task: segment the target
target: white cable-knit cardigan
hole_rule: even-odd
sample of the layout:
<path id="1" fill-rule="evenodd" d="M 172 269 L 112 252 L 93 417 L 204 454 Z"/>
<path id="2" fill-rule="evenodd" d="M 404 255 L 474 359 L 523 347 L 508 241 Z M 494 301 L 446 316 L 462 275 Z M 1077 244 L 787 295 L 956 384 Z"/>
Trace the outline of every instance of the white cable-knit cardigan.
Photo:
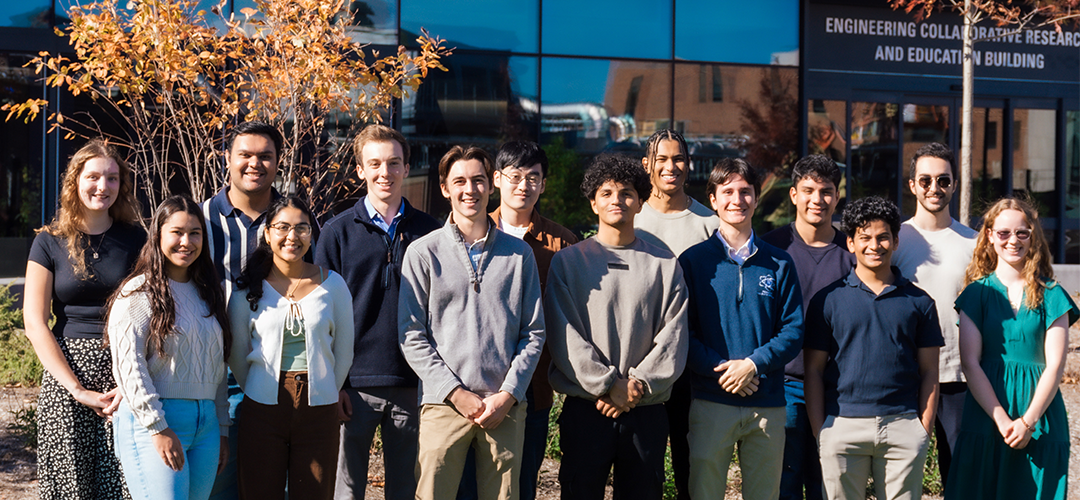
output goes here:
<path id="1" fill-rule="evenodd" d="M 147 428 L 151 434 L 157 434 L 169 427 L 160 399 L 214 400 L 222 436 L 227 435 L 230 422 L 228 411 L 226 374 L 224 356 L 224 341 L 221 327 L 209 311 L 193 283 L 169 282 L 176 309 L 175 332 L 166 336 L 164 342 L 166 357 L 159 356 L 156 349 L 148 350 L 148 335 L 152 313 L 150 301 L 144 292 L 132 292 L 144 283 L 146 276 L 140 275 L 127 281 L 109 313 L 108 331 L 113 375 L 123 399 L 130 407 L 137 422 Z"/>
<path id="2" fill-rule="evenodd" d="M 247 299 L 247 290 L 238 290 L 233 282 L 230 286 L 228 309 L 233 341 L 229 364 L 240 387 L 249 398 L 261 404 L 277 405 L 284 336 L 284 324 L 289 308 L 289 301 L 263 280 L 263 294 L 253 312 Z M 331 270 L 322 284 L 298 301 L 303 314 L 309 385 L 308 404 L 313 407 L 338 403 L 338 393 L 346 378 L 353 359 L 354 332 L 351 294 L 343 278 Z"/>

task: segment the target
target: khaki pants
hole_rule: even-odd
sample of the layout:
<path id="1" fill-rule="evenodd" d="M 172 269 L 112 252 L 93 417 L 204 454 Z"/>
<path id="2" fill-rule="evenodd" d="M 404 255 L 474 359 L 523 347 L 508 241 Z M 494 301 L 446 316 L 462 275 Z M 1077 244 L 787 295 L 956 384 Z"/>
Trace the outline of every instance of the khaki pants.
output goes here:
<path id="1" fill-rule="evenodd" d="M 486 431 L 459 414 L 451 406 L 427 404 L 420 409 L 419 448 L 416 469 L 417 483 L 416 500 L 452 500 L 456 498 L 468 449 L 472 447 L 476 454 L 476 470 L 478 491 L 480 500 L 517 500 L 519 495 L 519 472 L 524 436 L 524 422 L 526 414 L 526 404 L 516 404 L 497 428 Z"/>
<path id="2" fill-rule="evenodd" d="M 819 435 L 819 447 L 824 485 L 829 499 L 864 499 L 868 479 L 873 473 L 876 497 L 880 500 L 921 499 L 923 470 L 928 448 L 929 438 L 916 413 L 880 417 L 827 417 Z"/>
<path id="3" fill-rule="evenodd" d="M 690 470 L 689 479 L 691 500 L 722 499 L 725 495 L 728 469 L 737 442 L 742 475 L 742 493 L 745 500 L 775 500 L 778 496 L 782 471 L 785 436 L 786 407 L 742 407 L 726 405 L 695 398 L 691 404 L 689 422 Z"/>

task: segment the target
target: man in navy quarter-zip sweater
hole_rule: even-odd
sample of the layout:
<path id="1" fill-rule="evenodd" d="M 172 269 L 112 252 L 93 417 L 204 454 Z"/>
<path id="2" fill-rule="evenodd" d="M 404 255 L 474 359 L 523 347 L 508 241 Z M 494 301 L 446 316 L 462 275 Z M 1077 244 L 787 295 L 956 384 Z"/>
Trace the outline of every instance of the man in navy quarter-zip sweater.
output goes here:
<path id="1" fill-rule="evenodd" d="M 386 475 L 385 497 L 389 500 L 412 500 L 416 485 L 414 474 L 418 443 L 418 378 L 403 357 L 398 344 L 398 299 L 403 255 L 411 242 L 442 226 L 437 220 L 411 206 L 402 196 L 403 182 L 409 171 L 409 145 L 398 131 L 382 125 L 369 125 L 356 137 L 354 147 L 360 177 L 366 182 L 367 194 L 350 209 L 331 219 L 324 227 L 315 251 L 315 263 L 335 271 L 344 277 L 353 296 L 355 337 L 353 362 L 344 387 L 339 395 L 339 412 L 343 421 L 335 494 L 339 500 L 364 499 L 367 482 L 369 451 L 376 428 L 381 425 Z"/>
<path id="2" fill-rule="evenodd" d="M 713 168 L 707 186 L 710 201 L 721 222 L 715 236 L 686 250 L 679 258 L 689 293 L 690 346 L 687 365 L 691 371 L 692 401 L 690 411 L 690 498 L 710 498 L 725 491 L 728 467 L 737 443 L 742 470 L 744 499 L 751 500 L 777 499 L 782 469 L 786 417 L 783 367 L 801 350 L 803 338 L 802 296 L 793 261 L 787 253 L 753 236 L 752 218 L 760 189 L 760 178 L 756 170 L 742 159 L 724 159 Z"/>

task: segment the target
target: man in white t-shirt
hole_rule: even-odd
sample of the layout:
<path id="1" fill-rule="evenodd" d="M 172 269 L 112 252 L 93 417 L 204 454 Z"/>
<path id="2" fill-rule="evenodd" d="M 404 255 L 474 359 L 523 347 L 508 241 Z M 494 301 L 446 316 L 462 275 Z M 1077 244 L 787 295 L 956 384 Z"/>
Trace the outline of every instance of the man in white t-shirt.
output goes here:
<path id="1" fill-rule="evenodd" d="M 642 158 L 642 164 L 649 176 L 652 187 L 651 193 L 634 220 L 636 235 L 651 244 L 670 251 L 677 257 L 686 249 L 710 238 L 719 226 L 720 220 L 710 208 L 695 200 L 684 189 L 690 169 L 690 158 L 686 141 L 680 133 L 671 129 L 663 129 L 654 133 L 647 142 L 646 156 Z M 679 379 L 673 387 L 671 397 L 664 405 L 669 417 L 671 453 L 678 500 L 688 500 L 689 448 L 686 437 L 689 430 L 688 414 L 691 400 L 689 376 Z"/>
<path id="2" fill-rule="evenodd" d="M 936 420 L 936 432 L 940 471 L 943 483 L 947 480 L 951 456 L 960 427 L 967 386 L 961 367 L 957 324 L 959 316 L 952 306 L 963 287 L 965 271 L 972 257 L 977 232 L 953 219 L 950 214 L 950 202 L 957 185 L 954 156 L 949 148 L 939 143 L 930 143 L 918 149 L 911 161 L 908 185 L 917 200 L 916 214 L 902 224 L 899 234 L 899 245 L 893 258 L 893 264 L 899 268 L 902 274 L 928 293 L 935 301 L 945 344 L 940 350 L 939 363 L 940 396 Z"/>

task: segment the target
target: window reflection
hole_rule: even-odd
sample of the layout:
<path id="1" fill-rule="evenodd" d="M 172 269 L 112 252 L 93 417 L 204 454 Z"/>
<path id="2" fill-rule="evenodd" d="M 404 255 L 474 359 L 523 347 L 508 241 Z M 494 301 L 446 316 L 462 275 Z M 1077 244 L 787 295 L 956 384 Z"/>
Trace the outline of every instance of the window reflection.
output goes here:
<path id="1" fill-rule="evenodd" d="M 809 101 L 807 111 L 807 134 L 808 154 L 822 154 L 834 160 L 840 167 L 842 172 L 846 172 L 847 164 L 847 150 L 846 134 L 844 130 L 846 118 L 846 101 L 813 99 Z M 842 175 L 838 192 L 840 200 L 836 214 L 840 214 L 847 201 L 847 175 Z"/>
<path id="2" fill-rule="evenodd" d="M 759 0 L 752 2 L 718 2 L 714 0 L 678 0 L 675 4 L 676 28 L 675 37 L 675 58 L 689 60 L 798 66 L 799 32 L 799 2 L 795 0 Z"/>
<path id="3" fill-rule="evenodd" d="M 895 202 L 897 198 L 898 169 L 899 165 L 898 144 L 899 105 L 892 103 L 852 102 L 851 121 L 851 156 L 850 163 L 851 199 L 859 199 L 869 196 L 876 195 Z"/>
<path id="4" fill-rule="evenodd" d="M 34 235 L 33 230 L 43 225 L 42 206 L 42 116 L 29 123 L 25 123 L 21 120 L 0 121 L 0 135 L 5 139 L 0 142 L 0 252 L 7 257 L 0 260 L 0 276 L 21 276 L 25 268 L 25 261 L 29 240 Z M 42 97 L 42 88 L 32 68 L 22 67 L 34 55 L 0 53 L 0 103 L 21 102 L 29 98 Z"/>
<path id="5" fill-rule="evenodd" d="M 604 151 L 619 151 L 642 157 L 644 150 L 643 141 L 654 132 L 670 125 L 671 69 L 670 64 L 621 61 L 544 58 L 542 75 L 541 133 L 546 143 L 560 136 L 566 146 L 588 155 Z"/>
<path id="6" fill-rule="evenodd" d="M 6 0 L 0 3 L 0 26 L 14 27 L 45 28 L 50 27 L 52 12 L 52 0 Z"/>
<path id="7" fill-rule="evenodd" d="M 543 52 L 551 54 L 582 55 L 605 57 L 662 58 L 667 59 L 671 57 L 672 36 L 672 2 L 659 2 L 651 0 L 543 0 Z"/>
<path id="8" fill-rule="evenodd" d="M 1003 108 L 975 108 L 971 111 L 973 116 L 971 173 L 972 181 L 972 202 L 970 214 L 973 220 L 980 218 L 990 205 L 1005 195 L 1005 188 L 1002 175 L 1003 155 L 1002 131 L 1003 127 Z M 957 162 L 961 161 L 957 154 Z"/>
<path id="9" fill-rule="evenodd" d="M 909 188 L 910 170 L 910 162 L 917 150 L 921 147 L 932 142 L 949 145 L 949 107 L 941 105 L 928 105 L 904 104 L 902 114 L 904 122 L 903 129 L 904 140 L 903 155 L 899 165 L 904 181 L 900 189 L 901 195 L 901 212 L 903 216 L 914 215 L 916 208 L 916 198 Z M 960 177 L 957 164 L 956 178 Z M 959 198 L 958 190 L 953 198 Z M 957 154 L 957 162 L 959 162 L 959 155 Z"/>
<path id="10" fill-rule="evenodd" d="M 1063 226 L 1070 229 L 1066 229 L 1065 234 L 1066 240 L 1064 262 L 1074 264 L 1080 264 L 1080 228 L 1080 211 L 1080 112 L 1070 110 L 1067 115 L 1065 139 L 1066 143 L 1065 170 L 1065 178 L 1064 187 L 1066 191 L 1064 215 L 1065 220 Z"/>
<path id="11" fill-rule="evenodd" d="M 430 34 L 447 40 L 446 47 L 506 50 L 521 52 L 538 52 L 538 17 L 539 7 L 536 0 L 521 0 L 513 2 L 505 2 L 497 0 L 470 0 L 466 2 L 451 2 L 443 0 L 410 0 L 401 2 L 401 44 L 412 45 L 424 27 Z"/>
<path id="12" fill-rule="evenodd" d="M 1055 165 L 1056 139 L 1055 135 L 1056 121 L 1056 110 L 1048 109 L 1015 109 L 1014 113 L 1013 146 L 1013 189 L 1016 194 L 1028 193 L 1037 208 L 1041 217 L 1055 217 L 1059 215 L 1055 182 Z"/>

